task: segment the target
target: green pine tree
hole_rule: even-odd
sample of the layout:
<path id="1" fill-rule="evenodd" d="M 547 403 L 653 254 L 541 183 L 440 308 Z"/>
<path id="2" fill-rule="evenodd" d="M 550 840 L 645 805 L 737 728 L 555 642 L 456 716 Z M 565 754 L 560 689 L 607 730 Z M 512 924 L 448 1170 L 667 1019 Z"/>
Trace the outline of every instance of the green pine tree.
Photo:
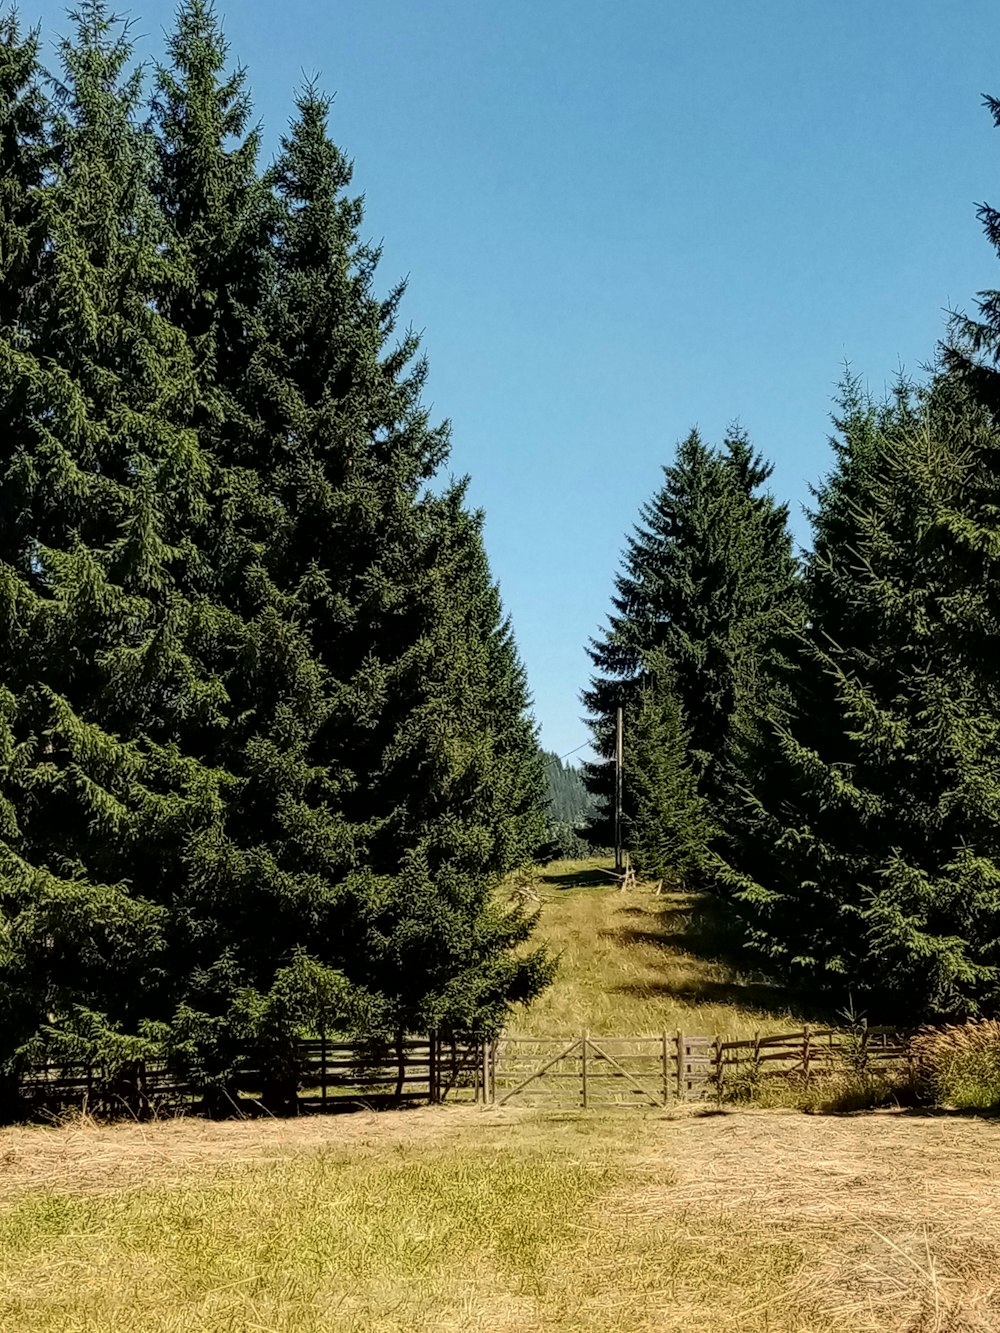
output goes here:
<path id="1" fill-rule="evenodd" d="M 698 883 L 706 864 L 706 849 L 713 833 L 688 760 L 688 745 L 669 667 L 662 653 L 651 655 L 630 723 L 624 757 L 625 789 L 628 793 L 624 823 L 625 842 L 639 871 L 647 876 L 675 885 Z"/>
<path id="2" fill-rule="evenodd" d="M 187 344 L 155 309 L 151 300 L 165 261 L 160 218 L 150 195 L 151 142 L 139 125 L 141 79 L 128 71 L 132 48 L 99 0 L 88 0 L 76 18 L 76 36 L 61 43 L 63 72 L 51 113 L 39 100 L 34 56 L 19 52 L 22 74 L 7 83 L 7 125 L 17 124 L 28 199 L 7 186 L 4 224 L 27 241 L 9 251 L 17 267 L 6 310 L 18 309 L 2 336 L 8 375 L 0 458 L 0 672 L 4 726 L 0 765 L 0 907 L 5 921 L 0 986 L 4 1008 L 4 1056 L 9 1064 L 31 1042 L 79 1028 L 85 1048 L 137 1034 L 163 997 L 165 930 L 169 903 L 188 837 L 218 820 L 220 778 L 176 744 L 183 727 L 218 724 L 218 697 L 189 652 L 198 630 L 176 572 L 197 559 L 192 539 L 203 519 L 208 473 L 194 434 L 178 426 L 194 377 Z"/>
<path id="3" fill-rule="evenodd" d="M 183 0 L 167 44 L 168 62 L 157 67 L 152 107 L 158 157 L 153 188 L 167 224 L 171 263 L 164 268 L 157 307 L 187 335 L 195 351 L 199 391 L 191 416 L 218 462 L 232 467 L 247 457 L 250 478 L 262 448 L 261 419 L 247 381 L 252 368 L 268 360 L 267 304 L 275 281 L 274 235 L 280 218 L 276 200 L 259 170 L 260 129 L 249 128 L 252 109 L 243 69 L 227 70 L 228 47 L 212 4 L 205 0 Z"/>
<path id="4" fill-rule="evenodd" d="M 495 1024 L 506 1001 L 525 998 L 545 977 L 544 959 L 512 956 L 528 924 L 493 908 L 490 893 L 500 875 L 526 857 L 540 836 L 541 770 L 521 669 L 485 562 L 477 523 L 464 513 L 460 493 L 436 499 L 423 491 L 448 450 L 448 427 L 432 425 L 420 398 L 427 371 L 412 333 L 392 341 L 402 286 L 380 300 L 373 291 L 378 253 L 360 243 L 361 204 L 345 194 L 351 169 L 327 135 L 328 101 L 306 88 L 273 175 L 286 215 L 281 235 L 280 307 L 274 321 L 287 390 L 277 405 L 287 416 L 278 428 L 296 443 L 274 476 L 293 527 L 275 576 L 294 584 L 316 653 L 336 688 L 316 756 L 341 785 L 337 806 L 352 843 L 354 869 L 344 884 L 359 930 L 344 970 L 362 986 L 386 998 L 396 1026 Z"/>
<path id="5" fill-rule="evenodd" d="M 618 576 L 608 631 L 590 650 L 599 672 L 583 698 L 591 715 L 596 749 L 604 762 L 587 766 L 588 787 L 605 805 L 593 829 L 600 841 L 608 842 L 609 788 L 615 707 L 634 717 L 649 655 L 660 654 L 672 676 L 687 742 L 687 758 L 717 829 L 728 829 L 735 794 L 740 729 L 761 712 L 776 679 L 784 625 L 797 606 L 796 570 L 787 529 L 787 509 L 759 490 L 771 473 L 739 429 L 733 427 L 720 451 L 707 446 L 695 430 L 679 445 L 675 462 L 664 470 L 664 485 L 641 512 L 642 522 L 628 542 L 624 568 Z"/>
<path id="6" fill-rule="evenodd" d="M 178 1061 L 224 1096 L 248 1050 L 259 1064 L 261 1041 L 273 1054 L 272 1104 L 285 1102 L 295 1070 L 288 1062 L 289 1041 L 299 1032 L 374 1021 L 371 998 L 354 991 L 332 962 L 329 941 L 345 927 L 334 884 L 352 866 L 352 847 L 335 807 L 341 779 L 314 756 L 316 736 L 330 713 L 329 683 L 312 647 L 299 594 L 282 570 L 293 519 L 275 482 L 297 446 L 293 434 L 272 408 L 288 388 L 278 377 L 283 352 L 271 334 L 277 314 L 279 202 L 257 168 L 259 132 L 246 133 L 251 108 L 242 70 L 226 72 L 227 46 L 211 4 L 185 0 L 168 43 L 169 62 L 158 69 L 153 105 L 157 144 L 155 191 L 167 228 L 168 267 L 156 299 L 194 349 L 196 376 L 189 417 L 211 466 L 211 503 L 201 535 L 202 579 L 193 590 L 202 626 L 201 657 L 226 700 L 227 726 L 198 738 L 204 760 L 226 775 L 223 827 L 189 842 L 185 872 L 170 917 L 169 960 L 174 1006 L 167 1032 Z"/>
<path id="7" fill-rule="evenodd" d="M 742 899 L 758 944 L 785 973 L 837 997 L 868 995 L 873 1011 L 906 1018 L 969 1014 L 996 1008 L 1000 846 L 995 833 L 1000 729 L 1000 679 L 989 644 L 998 627 L 995 495 L 998 439 L 991 421 L 954 383 L 942 378 L 928 391 L 876 410 L 849 401 L 835 475 L 820 493 L 816 522 L 819 539 L 807 580 L 809 631 L 802 648 L 802 690 L 779 740 L 776 763 L 755 796 L 753 834 L 741 842 L 732 883 Z"/>
<path id="8" fill-rule="evenodd" d="M 447 427 L 432 426 L 419 399 L 426 371 L 411 334 L 392 342 L 401 286 L 382 299 L 373 293 L 377 253 L 358 241 L 362 205 L 346 194 L 352 170 L 327 133 L 328 101 L 307 88 L 269 180 L 273 201 L 262 203 L 251 176 L 252 152 L 229 141 L 244 126 L 246 107 L 238 77 L 224 78 L 225 44 L 207 5 L 185 4 L 159 86 L 160 194 L 179 256 L 188 258 L 198 301 L 168 293 L 173 314 L 204 353 L 201 422 L 216 467 L 212 600 L 228 613 L 227 637 L 213 645 L 233 716 L 215 756 L 228 774 L 225 840 L 201 840 L 194 853 L 177 954 L 196 960 L 174 1030 L 179 1053 L 222 1080 L 243 1045 L 264 1031 L 279 1049 L 279 1027 L 336 1023 L 389 1029 L 481 1023 L 504 1007 L 499 977 L 519 999 L 534 963 L 512 958 L 528 924 L 490 907 L 492 885 L 537 840 L 538 764 L 521 671 L 473 527 L 456 497 L 435 500 L 422 492 L 447 450 Z M 289 978 L 304 967 L 321 1013 L 289 1001 Z M 227 305 L 226 271 L 241 275 L 239 305 Z M 476 969 L 489 976 L 479 1012 L 472 1002 Z"/>
<path id="9" fill-rule="evenodd" d="M 0 861 L 5 948 L 0 965 L 8 1063 L 40 1041 L 69 1040 L 75 1053 L 136 1054 L 139 1040 L 160 1041 L 223 1103 L 247 1054 L 270 1076 L 270 1104 L 286 1101 L 296 1073 L 290 1038 L 306 1030 L 497 1027 L 511 1003 L 530 997 L 551 975 L 545 953 L 523 951 L 532 923 L 495 896 L 500 877 L 528 856 L 542 834 L 541 764 L 522 670 L 482 546 L 480 520 L 466 512 L 461 487 L 437 496 L 426 490 L 448 450 L 448 427 L 433 425 L 421 400 L 426 369 L 413 334 L 394 335 L 402 288 L 375 295 L 376 251 L 360 243 L 361 202 L 347 195 L 351 169 L 326 132 L 328 103 L 308 88 L 272 173 L 260 180 L 241 73 L 225 75 L 225 45 L 209 5 L 184 3 L 156 89 L 153 134 L 140 126 L 141 75 L 128 73 L 131 46 L 98 0 L 89 0 L 63 53 L 64 75 L 52 113 L 41 96 L 35 43 L 8 26 L 0 87 L 8 177 L 0 206 L 0 233 L 6 240 L 0 351 L 8 365 L 0 520 Z"/>
<path id="10" fill-rule="evenodd" d="M 977 317 L 957 312 L 952 318 L 947 336 L 941 348 L 943 366 L 948 372 L 956 374 L 967 386 L 975 399 L 995 414 L 1000 413 L 1000 290 L 986 289 L 978 294 Z M 976 209 L 985 235 L 995 251 L 1000 255 L 1000 211 L 985 202 Z M 1000 128 L 1000 99 L 987 95 L 983 99 L 996 128 Z"/>

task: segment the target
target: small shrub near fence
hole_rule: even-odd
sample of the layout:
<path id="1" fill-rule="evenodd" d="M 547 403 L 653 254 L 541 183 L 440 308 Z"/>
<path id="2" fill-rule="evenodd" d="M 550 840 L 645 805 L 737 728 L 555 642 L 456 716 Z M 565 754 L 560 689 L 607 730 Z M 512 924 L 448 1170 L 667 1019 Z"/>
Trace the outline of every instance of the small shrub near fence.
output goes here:
<path id="1" fill-rule="evenodd" d="M 979 1020 L 960 1025 L 950 1025 L 935 1029 L 925 1029 L 915 1037 L 912 1044 L 914 1056 L 918 1062 L 923 1080 L 930 1094 L 937 1103 L 968 1110 L 988 1110 L 1000 1107 L 1000 1020 Z"/>

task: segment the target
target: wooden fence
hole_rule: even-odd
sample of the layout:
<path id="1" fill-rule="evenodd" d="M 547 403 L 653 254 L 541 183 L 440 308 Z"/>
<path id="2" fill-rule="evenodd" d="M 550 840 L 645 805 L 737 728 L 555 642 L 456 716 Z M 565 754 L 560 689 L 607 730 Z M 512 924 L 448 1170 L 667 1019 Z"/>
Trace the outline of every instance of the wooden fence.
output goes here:
<path id="1" fill-rule="evenodd" d="M 781 1079 L 804 1087 L 833 1075 L 893 1069 L 914 1074 L 916 1065 L 907 1033 L 862 1024 L 852 1029 L 812 1028 L 735 1040 L 665 1031 L 656 1035 L 533 1037 L 504 1034 L 492 1040 L 471 1036 L 444 1039 L 432 1034 L 376 1044 L 321 1039 L 299 1043 L 281 1101 L 259 1071 L 247 1065 L 214 1098 L 176 1075 L 164 1061 L 139 1061 L 112 1073 L 98 1066 L 49 1063 L 26 1072 L 20 1082 L 20 1113 L 48 1118 L 79 1108 L 103 1115 L 146 1115 L 208 1112 L 213 1114 L 320 1113 L 345 1109 L 460 1100 L 498 1105 L 566 1107 L 663 1107 L 676 1102 L 728 1099 L 742 1091 L 750 1096 L 768 1082 Z"/>
<path id="2" fill-rule="evenodd" d="M 911 1046 L 911 1034 L 889 1026 L 870 1026 L 863 1022 L 851 1029 L 806 1026 L 799 1032 L 775 1035 L 755 1035 L 752 1039 L 737 1041 L 714 1039 L 712 1055 L 715 1065 L 714 1080 L 724 1091 L 726 1085 L 749 1075 L 761 1080 L 779 1078 L 790 1079 L 807 1085 L 816 1080 L 847 1072 L 870 1073 L 894 1068 L 912 1075 L 916 1074 L 916 1059 Z"/>
<path id="3" fill-rule="evenodd" d="M 586 1032 L 577 1037 L 532 1038 L 503 1035 L 487 1049 L 486 1099 L 498 1105 L 576 1106 L 580 1107 L 665 1106 L 676 1101 L 723 1100 L 744 1093 L 749 1096 L 768 1082 L 783 1080 L 806 1088 L 824 1078 L 852 1073 L 858 1076 L 892 1068 L 913 1074 L 915 1063 L 907 1035 L 891 1028 L 860 1025 L 848 1030 L 805 1026 L 800 1032 L 760 1035 L 737 1041 L 666 1031 L 657 1035 L 596 1037 Z"/>
<path id="4" fill-rule="evenodd" d="M 137 1061 L 112 1071 L 98 1064 L 51 1062 L 26 1070 L 19 1083 L 19 1113 L 36 1118 L 53 1118 L 79 1109 L 103 1116 L 146 1116 L 190 1113 L 239 1114 L 328 1112 L 368 1106 L 378 1108 L 415 1102 L 438 1103 L 447 1100 L 485 1101 L 488 1043 L 477 1037 L 444 1039 L 432 1034 L 421 1037 L 402 1037 L 391 1043 L 366 1043 L 321 1039 L 299 1042 L 291 1062 L 293 1072 L 279 1096 L 275 1094 L 276 1084 L 248 1062 L 223 1087 L 205 1088 L 179 1076 L 164 1060 Z"/>

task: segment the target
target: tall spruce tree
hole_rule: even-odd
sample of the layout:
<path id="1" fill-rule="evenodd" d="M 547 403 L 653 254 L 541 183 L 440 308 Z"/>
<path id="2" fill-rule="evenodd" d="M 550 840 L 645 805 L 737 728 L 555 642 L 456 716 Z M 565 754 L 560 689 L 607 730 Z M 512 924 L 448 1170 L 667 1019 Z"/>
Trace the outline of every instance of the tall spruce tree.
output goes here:
<path id="1" fill-rule="evenodd" d="M 346 195 L 351 169 L 326 132 L 328 102 L 307 89 L 273 171 L 260 178 L 241 73 L 225 74 L 225 44 L 209 5 L 187 0 L 157 80 L 152 134 L 139 125 L 141 76 L 129 70 L 131 47 L 99 0 L 88 0 L 63 51 L 64 76 L 51 109 L 41 95 L 36 43 L 7 22 L 0 45 L 0 151 L 8 171 L 0 195 L 0 352 L 7 374 L 0 480 L 0 901 L 4 927 L 0 974 L 7 1068 L 36 1040 L 73 1036 L 75 1052 L 135 1054 L 140 1039 L 167 1043 L 200 1081 L 223 1091 L 250 1047 L 281 1098 L 295 1082 L 292 1037 L 306 1028 L 497 1027 L 510 1004 L 534 994 L 551 972 L 544 953 L 523 951 L 531 919 L 497 905 L 496 881 L 539 840 L 542 774 L 522 669 L 463 489 L 427 490 L 448 449 L 448 426 L 433 426 L 421 401 L 426 369 L 413 334 L 393 334 L 403 287 L 380 299 L 373 289 L 378 252 L 360 241 L 361 202 Z"/>
<path id="2" fill-rule="evenodd" d="M 529 923 L 492 908 L 491 885 L 537 836 L 537 757 L 521 672 L 474 537 L 455 554 L 455 533 L 469 528 L 459 500 L 421 494 L 447 450 L 447 428 L 431 426 L 419 399 L 426 371 L 412 334 L 392 343 L 401 286 L 381 300 L 373 292 L 378 253 L 360 242 L 361 202 L 346 195 L 352 170 L 327 134 L 328 101 L 307 88 L 262 197 L 252 177 L 253 147 L 231 141 L 244 127 L 247 111 L 239 76 L 224 76 L 225 45 L 210 7 L 193 0 L 182 7 L 168 69 L 159 73 L 160 196 L 197 301 L 179 287 L 163 294 L 170 311 L 202 351 L 201 434 L 210 444 L 216 479 L 212 597 L 231 614 L 228 642 L 214 645 L 232 716 L 216 755 L 228 774 L 225 841 L 203 840 L 193 858 L 182 952 L 199 960 L 176 1027 L 188 1059 L 223 1070 L 247 1037 L 266 1029 L 279 1045 L 301 1024 L 360 1022 L 368 1028 L 496 1023 L 506 1001 L 526 995 L 546 974 L 541 958 L 513 959 Z M 309 977 L 295 1004 L 293 975 Z"/>
<path id="3" fill-rule="evenodd" d="M 624 756 L 624 771 L 628 776 L 628 799 L 624 809 L 625 837 L 637 869 L 646 876 L 679 886 L 698 882 L 706 866 L 707 849 L 713 833 L 689 763 L 687 741 L 672 673 L 661 651 L 647 658 L 646 670 L 629 731 Z"/>
<path id="4" fill-rule="evenodd" d="M 168 225 L 168 242 L 172 263 L 165 269 L 157 301 L 159 309 L 184 331 L 195 349 L 199 391 L 193 419 L 223 464 L 237 463 L 245 454 L 252 470 L 261 447 L 261 420 L 246 380 L 256 354 L 267 356 L 266 303 L 272 293 L 275 276 L 274 235 L 280 213 L 275 199 L 259 170 L 260 130 L 249 126 L 252 110 L 244 69 L 227 70 L 228 47 L 213 6 L 205 0 L 183 0 L 167 44 L 168 62 L 157 66 L 152 106 L 158 158 L 153 188 Z"/>
<path id="5" fill-rule="evenodd" d="M 21 170 L 21 192 L 8 179 L 4 223 L 26 240 L 8 251 L 15 265 L 3 341 L 7 375 L 0 466 L 0 649 L 4 726 L 0 788 L 5 816 L 0 842 L 0 906 L 5 920 L 0 983 L 4 1006 L 4 1053 L 9 1061 L 43 1030 L 82 1030 L 91 1048 L 120 1031 L 134 1038 L 162 995 L 166 910 L 189 834 L 218 820 L 220 777 L 181 749 L 176 740 L 187 725 L 213 727 L 218 700 L 188 651 L 196 629 L 176 572 L 197 559 L 192 536 L 203 521 L 207 475 L 195 435 L 177 426 L 194 379 L 187 344 L 153 307 L 151 298 L 165 262 L 159 216 L 149 191 L 151 142 L 137 123 L 141 86 L 127 39 L 98 0 L 88 0 L 77 17 L 75 37 L 61 44 L 63 74 L 50 115 L 38 100 L 38 72 L 8 27 L 7 54 L 16 53 L 22 74 L 7 83 L 8 148 Z M 43 134 L 45 173 L 37 174 Z"/>
<path id="6" fill-rule="evenodd" d="M 620 703 L 625 710 L 627 730 L 635 721 L 638 694 L 650 680 L 647 664 L 652 656 L 662 661 L 676 692 L 682 730 L 687 736 L 687 759 L 716 827 L 726 829 L 734 793 L 735 734 L 742 717 L 758 713 L 775 678 L 772 660 L 783 624 L 797 603 L 796 571 L 787 526 L 787 510 L 761 489 L 771 472 L 739 428 L 731 429 L 721 450 L 710 448 L 694 430 L 679 446 L 674 463 L 664 469 L 664 484 L 654 499 L 642 508 L 640 524 L 628 542 L 623 570 L 618 576 L 609 627 L 602 639 L 592 645 L 591 656 L 599 671 L 584 699 L 592 718 L 596 749 L 606 762 L 587 766 L 588 786 L 604 803 L 604 818 L 594 830 L 606 842 L 614 710 Z"/>
<path id="7" fill-rule="evenodd" d="M 966 384 L 975 400 L 1000 416 L 1000 290 L 987 289 L 978 292 L 977 317 L 957 312 L 952 318 L 947 336 L 941 347 L 943 366 Z M 976 210 L 987 239 L 1000 256 L 1000 211 L 984 201 Z M 984 101 L 996 128 L 1000 128 L 1000 99 L 986 95 Z"/>
<path id="8" fill-rule="evenodd" d="M 195 1076 L 225 1085 L 248 1047 L 270 1046 L 276 1066 L 293 1079 L 289 1042 L 299 1029 L 373 1020 L 373 1002 L 352 989 L 331 958 L 326 938 L 342 930 L 329 879 L 348 864 L 340 822 L 326 811 L 337 782 L 309 753 L 329 709 L 328 682 L 311 646 L 294 588 L 283 587 L 274 570 L 286 550 L 290 519 L 273 484 L 276 462 L 289 452 L 269 405 L 280 393 L 280 354 L 268 325 L 276 307 L 279 204 L 258 169 L 259 134 L 248 130 L 250 107 L 243 71 L 226 72 L 227 46 L 211 5 L 191 0 L 181 5 L 168 45 L 168 62 L 157 69 L 153 106 L 157 153 L 154 189 L 165 220 L 170 265 L 157 293 L 157 305 L 186 336 L 195 357 L 196 376 L 189 417 L 211 467 L 211 504 L 202 535 L 203 581 L 193 590 L 206 631 L 198 646 L 226 702 L 227 726 L 202 738 L 205 760 L 226 774 L 224 828 L 192 841 L 170 919 L 170 968 L 175 994 L 168 1039 Z"/>
<path id="9" fill-rule="evenodd" d="M 838 998 L 861 998 L 887 1017 L 934 1017 L 993 1011 L 999 1002 L 1000 852 L 995 813 L 999 791 L 1000 675 L 990 645 L 1000 615 L 995 497 L 999 440 L 988 416 L 952 380 L 940 379 L 924 394 L 898 396 L 887 408 L 866 406 L 849 387 L 836 471 L 819 496 L 816 545 L 807 580 L 809 630 L 802 647 L 801 687 L 765 783 L 757 790 L 749 837 L 740 838 L 731 882 L 747 911 L 756 941 L 781 970 Z"/>
<path id="10" fill-rule="evenodd" d="M 399 1025 L 496 1029 L 512 1002 L 529 1000 L 552 974 L 545 952 L 514 952 L 530 936 L 531 918 L 498 902 L 494 891 L 501 876 L 528 858 L 543 835 L 541 757 L 527 707 L 526 682 L 481 542 L 481 518 L 464 510 L 462 487 L 421 503 L 428 541 L 422 577 L 410 583 L 408 600 L 420 630 L 393 664 L 394 690 L 377 769 L 367 778 L 379 795 L 384 822 L 367 848 L 369 864 L 382 871 L 377 893 L 366 898 L 364 945 L 353 966 L 366 968 L 365 984 L 387 999 Z"/>
<path id="11" fill-rule="evenodd" d="M 380 299 L 373 294 L 378 252 L 360 242 L 361 203 L 346 194 L 352 170 L 327 134 L 328 101 L 307 87 L 273 173 L 283 208 L 278 305 L 271 321 L 288 391 L 276 402 L 278 433 L 292 444 L 274 475 L 292 529 L 275 576 L 295 588 L 315 651 L 336 688 L 315 756 L 341 784 L 336 807 L 350 838 L 352 867 L 345 883 L 366 944 L 352 950 L 350 974 L 387 999 L 397 1025 L 495 1023 L 503 1007 L 501 974 L 512 998 L 525 998 L 546 972 L 540 955 L 514 960 L 509 949 L 526 928 L 512 917 L 499 931 L 488 888 L 537 841 L 541 788 L 537 745 L 526 717 L 525 683 L 487 573 L 479 537 L 456 496 L 435 499 L 422 493 L 448 451 L 448 427 L 432 425 L 421 397 L 427 369 L 412 333 L 393 341 L 402 285 Z M 461 959 L 461 986 L 449 972 L 448 957 Z M 480 995 L 475 976 L 490 982 Z"/>
<path id="12" fill-rule="evenodd" d="M 30 589 L 32 524 L 28 498 L 16 481 L 18 471 L 31 469 L 28 435 L 32 428 L 32 403 L 43 376 L 26 329 L 29 304 L 37 286 L 45 235 L 39 193 L 49 155 L 48 125 L 50 109 L 42 93 L 37 34 L 23 35 L 14 14 L 7 14 L 0 25 L 0 372 L 3 380 L 3 435 L 0 441 L 0 910 L 4 942 L 0 955 L 0 1018 L 6 1035 L 0 1055 L 0 1114 L 9 1114 L 16 1100 L 17 1074 L 9 1065 L 10 1054 L 36 1029 L 40 1009 L 24 991 L 15 929 L 34 870 L 26 859 L 24 802 L 31 759 L 30 745 L 20 720 L 24 683 L 13 676 L 13 664 L 23 650 L 31 618 Z"/>

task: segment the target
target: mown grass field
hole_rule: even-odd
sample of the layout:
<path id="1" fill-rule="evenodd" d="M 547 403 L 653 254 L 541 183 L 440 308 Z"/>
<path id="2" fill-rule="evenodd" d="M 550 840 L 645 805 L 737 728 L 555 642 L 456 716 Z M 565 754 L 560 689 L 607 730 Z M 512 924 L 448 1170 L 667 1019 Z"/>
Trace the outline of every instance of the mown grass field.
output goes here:
<path id="1" fill-rule="evenodd" d="M 668 1111 L 564 1112 L 448 1105 L 407 1111 L 224 1123 L 184 1120 L 104 1127 L 91 1124 L 0 1130 L 0 1329 L 66 1333 L 424 1333 L 440 1330 L 571 1333 L 983 1333 L 1000 1328 L 1000 1121 L 899 1110 L 846 1117 L 679 1106 Z M 732 953 L 705 905 L 692 898 L 617 893 L 598 863 L 552 865 L 540 876 L 541 932 L 561 954 L 561 974 L 549 995 L 511 1026 L 522 1032 L 744 1032 L 796 1023 L 779 992 L 722 960 Z"/>
<path id="2" fill-rule="evenodd" d="M 886 1113 L 857 1117 L 818 1117 L 789 1113 L 564 1115 L 448 1107 L 284 1122 L 188 1123 L 5 1131 L 0 1146 L 0 1328 L 171 1333 L 461 1330 L 707 1333 L 965 1333 L 1000 1328 L 1000 1211 L 1000 1125 L 979 1120 Z"/>

